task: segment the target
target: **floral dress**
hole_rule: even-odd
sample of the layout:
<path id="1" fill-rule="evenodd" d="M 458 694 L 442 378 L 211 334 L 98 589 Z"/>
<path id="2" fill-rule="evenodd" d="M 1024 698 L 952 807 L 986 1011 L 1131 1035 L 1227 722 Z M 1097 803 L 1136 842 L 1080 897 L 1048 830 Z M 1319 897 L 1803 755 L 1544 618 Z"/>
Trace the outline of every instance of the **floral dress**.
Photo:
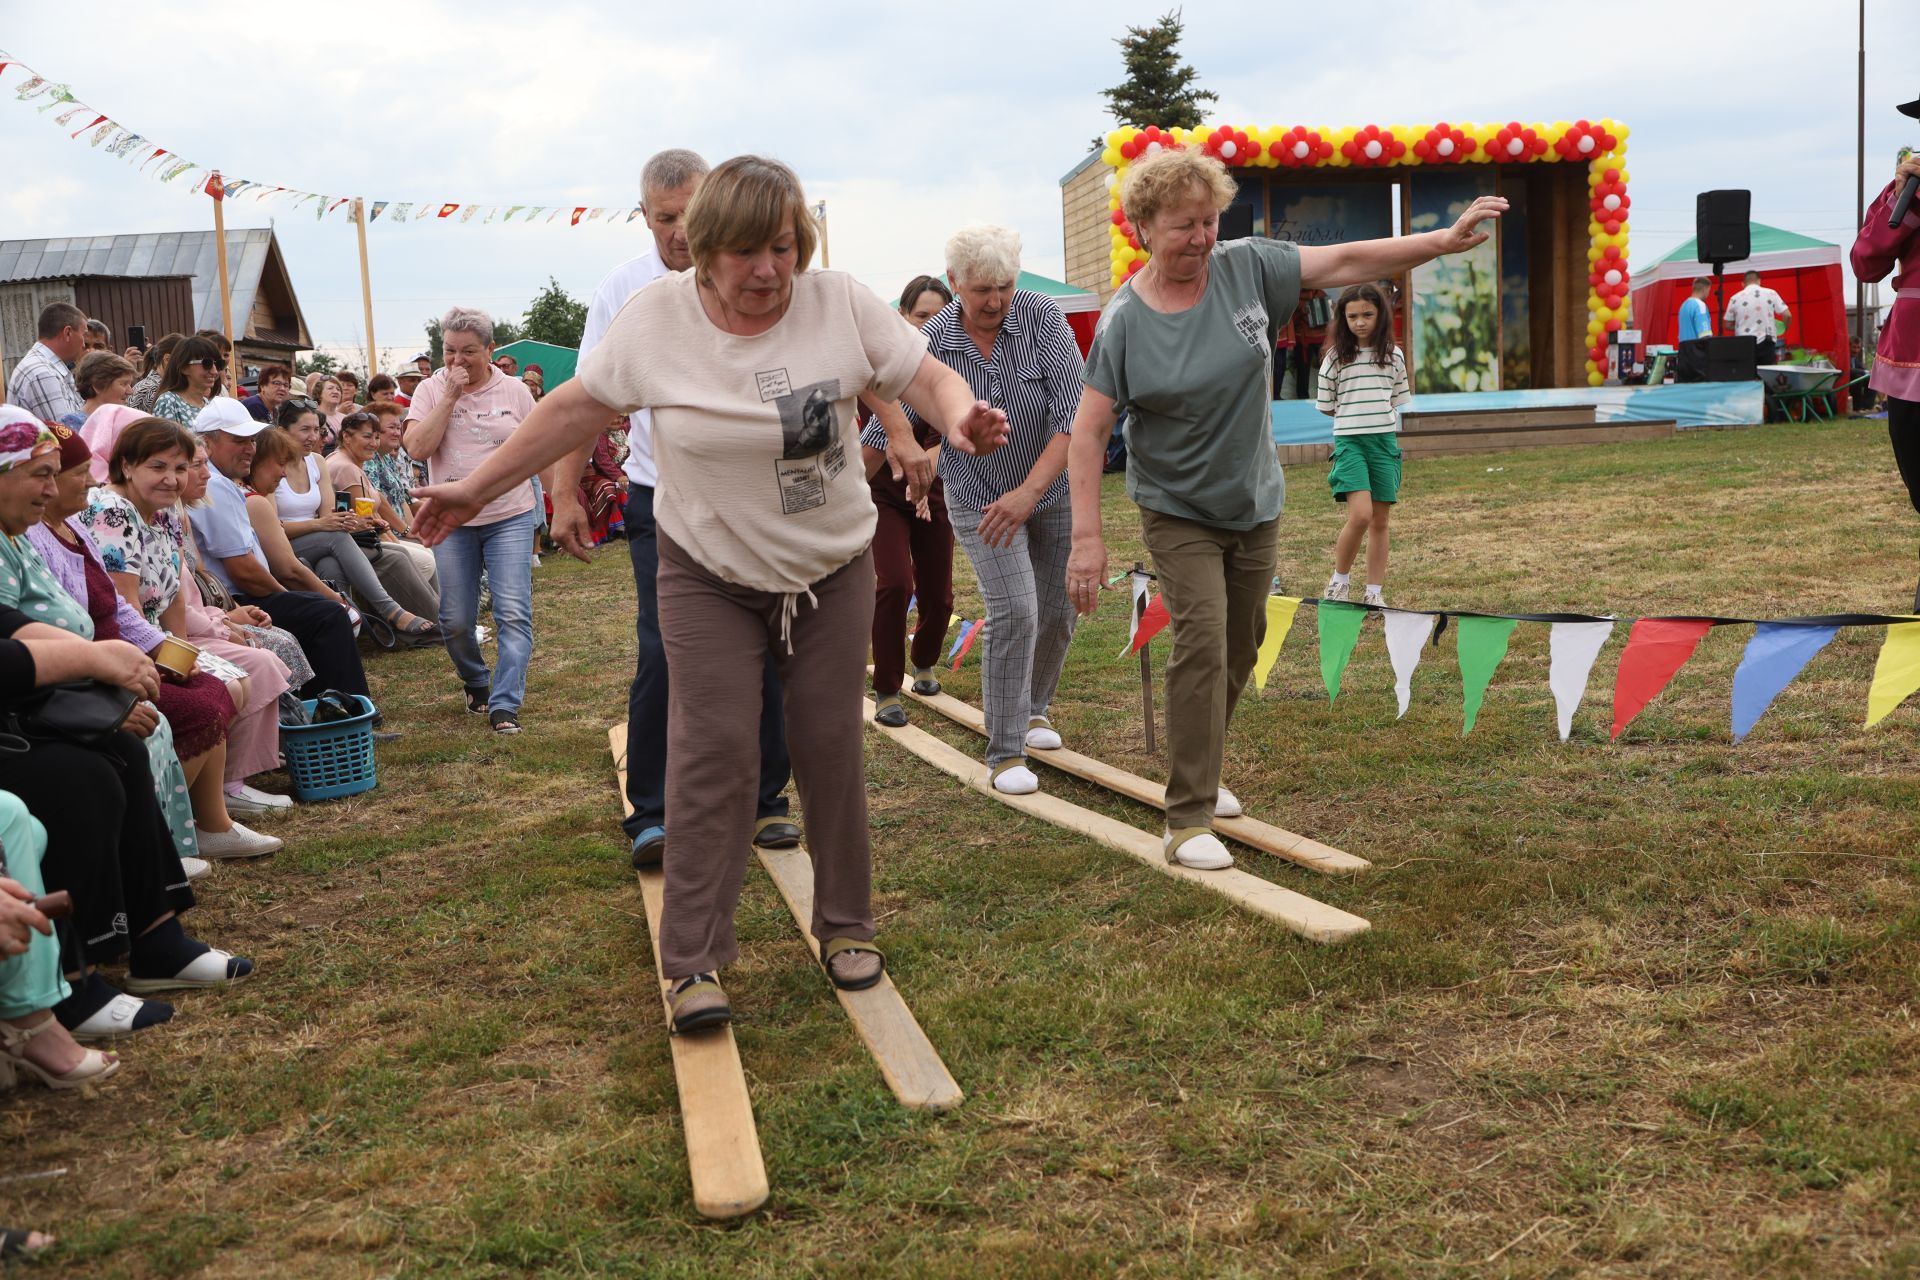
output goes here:
<path id="1" fill-rule="evenodd" d="M 176 392 L 164 392 L 157 397 L 152 410 L 152 415 L 172 421 L 191 430 L 200 410 L 191 404 Z"/>
<path id="2" fill-rule="evenodd" d="M 85 606 L 63 587 L 28 538 L 0 535 L 0 603 L 17 609 L 36 621 L 48 623 L 89 641 L 95 639 L 94 623 Z M 160 716 L 157 729 L 144 740 L 149 756 L 156 796 L 179 855 L 185 858 L 198 855 L 195 825 L 186 781 L 167 718 Z"/>

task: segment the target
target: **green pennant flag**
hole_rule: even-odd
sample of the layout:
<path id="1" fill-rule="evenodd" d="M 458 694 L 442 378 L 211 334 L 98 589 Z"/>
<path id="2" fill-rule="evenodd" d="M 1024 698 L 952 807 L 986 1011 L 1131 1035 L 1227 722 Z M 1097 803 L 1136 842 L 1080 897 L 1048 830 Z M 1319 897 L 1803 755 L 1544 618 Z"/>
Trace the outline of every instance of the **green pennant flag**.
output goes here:
<path id="1" fill-rule="evenodd" d="M 1517 619 L 1482 617 L 1460 617 L 1455 619 L 1458 657 L 1462 679 L 1465 716 L 1462 737 L 1471 732 L 1487 688 L 1495 670 L 1506 654 L 1510 636 L 1517 624 Z"/>
<path id="2" fill-rule="evenodd" d="M 1356 604 L 1321 601 L 1318 606 L 1318 624 L 1321 670 L 1330 701 L 1337 698 L 1342 674 L 1355 648 L 1367 611 Z"/>

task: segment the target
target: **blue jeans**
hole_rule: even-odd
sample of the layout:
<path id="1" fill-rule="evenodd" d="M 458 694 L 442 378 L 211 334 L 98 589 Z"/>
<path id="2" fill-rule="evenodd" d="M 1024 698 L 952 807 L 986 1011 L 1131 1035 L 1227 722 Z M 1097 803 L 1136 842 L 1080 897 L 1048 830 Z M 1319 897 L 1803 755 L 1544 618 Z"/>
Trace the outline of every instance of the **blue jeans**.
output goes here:
<path id="1" fill-rule="evenodd" d="M 452 662 L 464 686 L 471 690 L 490 689 L 489 710 L 518 712 L 524 700 L 527 669 L 533 652 L 531 556 L 538 516 L 533 510 L 491 523 L 457 528 L 434 551 L 441 590 L 439 621 Z M 478 605 L 483 567 L 492 595 L 492 616 L 496 634 L 498 666 L 491 676 L 473 632 L 479 617 Z"/>
<path id="2" fill-rule="evenodd" d="M 627 796 L 633 811 L 622 823 L 630 840 L 649 827 L 666 826 L 665 786 L 669 687 L 665 651 L 660 632 L 656 586 L 659 562 L 652 488 L 630 483 L 624 518 L 637 595 L 636 626 L 638 657 L 628 705 Z M 784 793 L 791 771 L 785 733 L 782 688 L 770 654 L 763 670 L 760 727 L 760 781 L 756 817 L 786 817 L 790 805 Z"/>

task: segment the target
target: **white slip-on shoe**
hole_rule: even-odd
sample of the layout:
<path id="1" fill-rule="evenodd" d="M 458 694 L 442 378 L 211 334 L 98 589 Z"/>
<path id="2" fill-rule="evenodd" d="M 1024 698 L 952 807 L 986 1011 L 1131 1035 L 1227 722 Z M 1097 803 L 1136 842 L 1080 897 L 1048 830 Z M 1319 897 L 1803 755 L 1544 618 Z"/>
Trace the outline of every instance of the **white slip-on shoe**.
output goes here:
<path id="1" fill-rule="evenodd" d="M 188 882 L 196 881 L 207 877 L 211 872 L 211 863 L 204 859 L 195 857 L 182 857 L 181 862 Z"/>
<path id="2" fill-rule="evenodd" d="M 249 977 L 254 971 L 253 961 L 211 947 L 169 978 L 140 978 L 129 974 L 124 983 L 128 992 L 138 994 L 175 990 L 188 990 L 224 987 Z"/>
<path id="3" fill-rule="evenodd" d="M 1209 831 L 1203 828 L 1185 828 L 1178 831 L 1168 830 L 1163 837 L 1163 845 L 1168 861 L 1192 869 L 1211 870 L 1224 869 L 1233 866 L 1233 859 L 1223 843 Z"/>
<path id="4" fill-rule="evenodd" d="M 244 813 L 250 816 L 256 815 L 282 813 L 291 809 L 294 803 L 291 797 L 262 791 L 243 783 L 234 790 L 226 792 L 226 800 L 230 813 Z"/>
<path id="5" fill-rule="evenodd" d="M 236 821 L 229 831 L 212 833 L 202 830 L 197 833 L 199 851 L 202 857 L 211 861 L 260 857 L 276 852 L 284 846 L 281 840 L 252 831 Z"/>
<path id="6" fill-rule="evenodd" d="M 1023 795 L 1035 793 L 1039 790 L 1038 778 L 1026 765 L 1024 759 L 1016 757 L 1001 763 L 992 770 L 991 779 L 994 789 L 1004 794 Z"/>
<path id="7" fill-rule="evenodd" d="M 1217 792 L 1215 816 L 1219 818 L 1234 818 L 1242 816 L 1243 810 L 1241 804 L 1231 791 L 1222 786 Z"/>
<path id="8" fill-rule="evenodd" d="M 69 1033 L 78 1041 L 100 1041 L 126 1038 L 146 1028 L 135 1026 L 136 1018 L 151 1005 L 165 1015 L 148 1025 L 155 1025 L 171 1019 L 173 1012 L 171 1006 L 161 1002 L 150 1002 L 123 993 L 115 995 L 113 999 L 78 1025 L 69 1029 Z"/>
<path id="9" fill-rule="evenodd" d="M 1062 739 L 1045 716 L 1031 717 L 1029 729 L 1025 736 L 1025 744 L 1029 749 L 1044 750 L 1056 750 L 1062 746 Z"/>

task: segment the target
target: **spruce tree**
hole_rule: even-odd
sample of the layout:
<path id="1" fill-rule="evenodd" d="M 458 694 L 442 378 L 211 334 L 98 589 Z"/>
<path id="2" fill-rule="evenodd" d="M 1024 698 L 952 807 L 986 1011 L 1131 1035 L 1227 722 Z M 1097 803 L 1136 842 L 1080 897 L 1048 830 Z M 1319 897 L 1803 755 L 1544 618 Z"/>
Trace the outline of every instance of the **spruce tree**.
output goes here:
<path id="1" fill-rule="evenodd" d="M 1120 125 L 1193 128 L 1203 122 L 1203 103 L 1217 102 L 1217 93 L 1196 87 L 1197 70 L 1181 62 L 1178 47 L 1184 28 L 1183 11 L 1175 8 L 1149 26 L 1129 26 L 1127 35 L 1114 41 L 1120 46 L 1127 78 L 1119 85 L 1102 91 L 1111 114 Z M 1096 148 L 1105 147 L 1105 136 L 1095 139 Z"/>

